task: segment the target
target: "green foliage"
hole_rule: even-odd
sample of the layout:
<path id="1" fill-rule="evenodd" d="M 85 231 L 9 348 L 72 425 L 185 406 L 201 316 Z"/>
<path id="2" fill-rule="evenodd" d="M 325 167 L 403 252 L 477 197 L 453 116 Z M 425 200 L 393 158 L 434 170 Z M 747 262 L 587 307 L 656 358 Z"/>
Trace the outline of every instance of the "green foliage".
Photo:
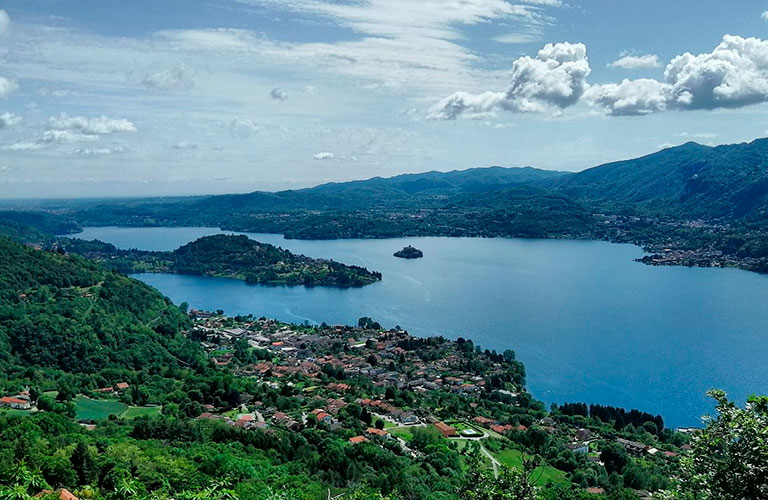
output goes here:
<path id="1" fill-rule="evenodd" d="M 6 374 L 22 367 L 45 367 L 72 373 L 92 373 L 111 367 L 141 369 L 151 365 L 177 366 L 181 355 L 187 363 L 199 357 L 200 353 L 181 333 L 188 324 L 186 316 L 155 290 L 139 282 L 116 274 L 78 257 L 37 250 L 0 238 L 0 252 L 4 257 L 0 262 L 0 365 Z M 60 396 L 72 387 L 64 386 Z"/>
<path id="2" fill-rule="evenodd" d="M 707 422 L 706 427 L 695 435 L 691 442 L 692 452 L 681 460 L 682 471 L 680 483 L 680 496 L 687 499 L 710 500 L 768 499 L 768 397 L 751 397 L 743 409 L 730 402 L 723 391 L 710 391 L 710 395 L 717 401 L 717 416 Z"/>

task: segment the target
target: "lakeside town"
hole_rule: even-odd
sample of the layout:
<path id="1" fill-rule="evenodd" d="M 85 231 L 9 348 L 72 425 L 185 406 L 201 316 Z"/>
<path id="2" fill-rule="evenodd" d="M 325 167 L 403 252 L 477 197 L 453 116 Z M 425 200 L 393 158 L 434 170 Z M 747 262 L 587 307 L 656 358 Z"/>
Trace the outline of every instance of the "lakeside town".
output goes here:
<path id="1" fill-rule="evenodd" d="M 474 453 L 497 476 L 501 467 L 527 467 L 529 457 L 542 456 L 530 473 L 536 472 L 537 484 L 550 487 L 571 483 L 580 484 L 586 493 L 601 495 L 612 472 L 616 472 L 615 460 L 635 461 L 651 472 L 636 488 L 638 498 L 652 498 L 652 491 L 663 488 L 669 472 L 690 448 L 687 435 L 692 429 L 675 432 L 663 428 L 662 418 L 631 410 L 573 404 L 555 405 L 548 411 L 525 390 L 525 370 L 512 351 L 499 352 L 484 350 L 465 339 L 450 341 L 441 337 L 419 338 L 398 327 L 386 329 L 369 318 L 361 318 L 356 326 L 289 324 L 265 318 L 230 317 L 210 312 L 190 310 L 193 325 L 186 335 L 201 345 L 214 369 L 254 382 L 255 391 L 238 395 L 236 401 L 197 404 L 187 415 L 199 421 L 219 422 L 241 431 L 299 432 L 310 427 L 342 438 L 351 446 L 370 444 L 413 459 L 425 457 L 424 439 L 443 439 L 459 453 Z M 82 416 L 79 405 L 113 404 L 118 400 L 130 401 L 130 392 L 139 388 L 124 380 L 77 395 L 77 420 L 87 430 L 96 430 L 101 420 Z M 0 405 L 18 411 L 36 412 L 35 395 L 26 390 L 1 398 Z M 132 407 L 137 416 L 167 413 L 168 408 L 151 402 L 143 407 Z M 129 418 L 130 411 L 106 418 Z"/>

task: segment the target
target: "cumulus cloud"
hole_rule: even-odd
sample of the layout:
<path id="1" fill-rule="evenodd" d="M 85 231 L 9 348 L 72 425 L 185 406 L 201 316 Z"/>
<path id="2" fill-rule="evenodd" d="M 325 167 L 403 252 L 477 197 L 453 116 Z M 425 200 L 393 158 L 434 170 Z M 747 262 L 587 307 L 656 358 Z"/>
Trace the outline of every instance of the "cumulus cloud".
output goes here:
<path id="1" fill-rule="evenodd" d="M 761 15 L 761 19 L 768 21 L 768 11 L 764 11 Z"/>
<path id="2" fill-rule="evenodd" d="M 658 56 L 653 54 L 649 54 L 645 55 L 624 55 L 607 66 L 624 69 L 636 69 L 657 68 L 662 66 L 662 65 Z"/>
<path id="3" fill-rule="evenodd" d="M 10 18 L 5 10 L 0 9 L 0 36 L 6 35 L 10 29 L 11 23 Z"/>
<path id="4" fill-rule="evenodd" d="M 288 93 L 280 88 L 276 87 L 270 91 L 269 96 L 274 100 L 285 101 L 288 97 Z"/>
<path id="5" fill-rule="evenodd" d="M 768 101 L 768 41 L 756 38 L 746 38 L 726 34 L 720 43 L 712 52 L 695 55 L 687 53 L 674 57 L 664 70 L 664 81 L 644 79 L 597 86 L 587 93 L 588 100 L 605 108 L 609 114 L 643 114 L 670 109 L 686 110 L 728 108 L 735 108 Z"/>
<path id="6" fill-rule="evenodd" d="M 739 36 L 725 35 L 719 45 L 710 53 L 695 55 L 688 53 L 675 57 L 665 69 L 665 80 L 672 88 L 672 102 L 675 106 L 685 109 L 709 109 L 721 107 L 738 107 L 768 100 L 768 41 L 756 38 L 744 38 Z"/>
<path id="7" fill-rule="evenodd" d="M 50 117 L 48 123 L 48 128 L 52 131 L 76 131 L 82 134 L 89 135 L 104 135 L 123 132 L 136 132 L 137 130 L 134 124 L 129 120 L 122 118 L 111 118 L 104 116 L 90 118 L 83 116 L 70 116 L 66 113 L 62 113 L 57 117 Z"/>
<path id="8" fill-rule="evenodd" d="M 603 107 L 610 115 L 642 115 L 666 110 L 669 99 L 669 86 L 656 80 L 650 79 L 644 79 L 630 80 L 626 79 L 618 84 L 613 83 L 593 86 L 585 93 L 585 100 Z"/>
<path id="9" fill-rule="evenodd" d="M 313 158 L 316 160 L 331 160 L 335 159 L 335 155 L 333 153 L 329 152 L 319 152 L 315 154 L 314 153 Z"/>
<path id="10" fill-rule="evenodd" d="M 435 104 L 430 110 L 428 119 L 455 119 L 461 116 L 472 118 L 484 118 L 500 110 L 515 112 L 560 111 L 580 101 L 601 108 L 609 115 L 643 115 L 670 110 L 682 110 L 734 108 L 768 101 L 768 41 L 731 35 L 726 35 L 712 52 L 695 55 L 687 53 L 674 57 L 665 69 L 663 80 L 648 79 L 624 80 L 619 83 L 590 85 L 587 81 L 590 71 L 584 44 L 559 43 L 546 45 L 535 58 L 521 57 L 514 62 L 511 73 L 512 81 L 507 90 L 500 92 L 489 91 L 484 93 L 456 92 Z M 625 56 L 610 66 L 628 68 L 649 67 L 659 61 L 656 55 Z"/>
<path id="11" fill-rule="evenodd" d="M 481 116 L 498 109 L 516 112 L 539 112 L 566 108 L 578 102 L 587 87 L 586 78 L 590 73 L 585 44 L 559 43 L 545 45 L 534 58 L 526 56 L 517 59 L 512 65 L 510 86 L 503 92 L 485 92 L 481 94 L 473 94 L 466 92 L 457 92 L 439 102 L 431 109 L 429 117 L 433 119 L 454 119 L 466 113 L 472 117 Z"/>
<path id="12" fill-rule="evenodd" d="M 13 81 L 5 77 L 0 76 L 0 99 L 3 99 L 7 97 L 18 89 L 18 85 Z"/>
<path id="13" fill-rule="evenodd" d="M 7 113 L 0 114 L 0 130 L 10 128 L 15 126 L 22 122 L 23 119 L 19 116 L 12 113 L 5 112 Z"/>
<path id="14" fill-rule="evenodd" d="M 151 90 L 163 91 L 184 90 L 188 90 L 194 86 L 193 75 L 191 70 L 184 65 L 181 64 L 174 67 L 161 70 L 147 75 L 141 82 L 144 86 Z"/>

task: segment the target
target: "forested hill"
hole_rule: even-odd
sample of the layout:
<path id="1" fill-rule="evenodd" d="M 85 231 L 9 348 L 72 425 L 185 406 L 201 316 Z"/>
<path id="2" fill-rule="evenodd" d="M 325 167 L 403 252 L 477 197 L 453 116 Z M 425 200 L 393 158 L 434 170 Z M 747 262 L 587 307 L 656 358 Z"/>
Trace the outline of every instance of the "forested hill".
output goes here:
<path id="1" fill-rule="evenodd" d="M 170 367 L 193 360 L 200 355 L 200 351 L 181 334 L 188 321 L 185 314 L 155 290 L 142 283 L 107 270 L 78 256 L 58 254 L 28 247 L 0 236 L 0 367 L 6 376 L 31 367 L 55 368 L 70 373 L 93 373 L 111 367 L 137 370 L 155 365 Z"/>
<path id="2" fill-rule="evenodd" d="M 618 210 L 675 217 L 734 220 L 757 220 L 763 217 L 768 206 L 768 139 L 759 139 L 749 143 L 708 147 L 691 142 L 636 159 L 607 164 L 572 175 L 555 179 L 547 184 L 548 188 L 585 204 L 591 204 L 609 212 Z"/>
<path id="3" fill-rule="evenodd" d="M 171 252 L 155 252 L 135 250 L 121 250 L 100 241 L 85 241 L 77 239 L 63 239 L 59 242 L 66 251 L 82 255 L 123 273 L 157 272 L 220 277 L 239 279 L 252 283 L 350 287 L 371 284 L 381 279 L 381 274 L 362 267 L 347 265 L 330 260 L 309 258 L 272 245 L 259 242 L 242 235 L 222 235 L 199 238 Z"/>

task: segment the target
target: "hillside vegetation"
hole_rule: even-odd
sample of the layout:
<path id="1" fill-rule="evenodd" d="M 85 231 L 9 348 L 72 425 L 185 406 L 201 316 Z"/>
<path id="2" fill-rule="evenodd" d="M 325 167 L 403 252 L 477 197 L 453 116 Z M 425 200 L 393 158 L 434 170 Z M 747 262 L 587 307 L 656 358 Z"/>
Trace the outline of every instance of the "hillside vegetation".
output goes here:
<path id="1" fill-rule="evenodd" d="M 5 374 L 31 367 L 53 368 L 71 373 L 93 373 L 111 366 L 136 369 L 151 365 L 175 365 L 180 354 L 190 359 L 195 351 L 181 333 L 188 321 L 183 312 L 155 290 L 139 282 L 107 270 L 80 257 L 33 249 L 0 237 L 0 321 L 0 366 Z"/>

